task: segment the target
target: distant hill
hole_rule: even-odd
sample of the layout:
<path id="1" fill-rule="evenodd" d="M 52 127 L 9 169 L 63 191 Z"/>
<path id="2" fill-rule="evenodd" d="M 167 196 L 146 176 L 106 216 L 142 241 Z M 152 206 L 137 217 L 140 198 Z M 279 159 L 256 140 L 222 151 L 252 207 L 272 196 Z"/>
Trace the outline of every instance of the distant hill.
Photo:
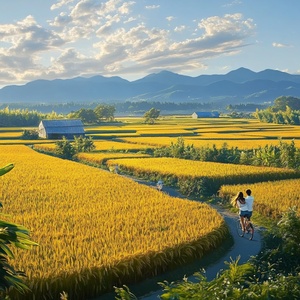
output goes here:
<path id="1" fill-rule="evenodd" d="M 0 101 L 3 103 L 58 103 L 73 102 L 78 103 L 99 102 L 112 103 L 128 101 L 153 101 L 182 103 L 185 102 L 200 102 L 204 103 L 217 102 L 227 102 L 232 104 L 243 103 L 261 103 L 271 101 L 280 96 L 289 96 L 300 97 L 300 75 L 295 75 L 270 69 L 259 72 L 254 72 L 245 68 L 240 68 L 223 75 L 202 75 L 195 77 L 186 76 L 166 71 L 151 74 L 135 81 L 130 81 L 117 77 L 94 76 L 89 78 L 77 77 L 72 79 L 40 80 L 33 81 L 21 86 L 17 86 L 13 85 L 4 87 L 0 90 Z"/>

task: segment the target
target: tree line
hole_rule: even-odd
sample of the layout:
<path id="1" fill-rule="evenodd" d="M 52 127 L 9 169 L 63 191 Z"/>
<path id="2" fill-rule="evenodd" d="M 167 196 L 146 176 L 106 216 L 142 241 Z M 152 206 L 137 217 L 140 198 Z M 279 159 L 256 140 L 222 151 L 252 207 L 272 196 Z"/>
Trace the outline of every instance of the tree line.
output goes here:
<path id="1" fill-rule="evenodd" d="M 274 105 L 262 110 L 257 109 L 254 115 L 256 118 L 262 122 L 270 123 L 283 124 L 300 125 L 300 98 L 282 96 L 274 100 Z"/>
<path id="2" fill-rule="evenodd" d="M 300 149 L 296 147 L 293 140 L 289 143 L 279 140 L 279 145 L 271 145 L 261 146 L 248 150 L 242 150 L 237 147 L 233 147 L 229 148 L 225 142 L 219 150 L 214 144 L 212 147 L 204 146 L 195 148 L 193 144 L 185 145 L 184 139 L 180 136 L 175 143 L 172 142 L 170 146 L 155 149 L 153 153 L 154 157 L 171 157 L 195 160 L 216 162 L 225 163 L 241 164 L 259 166 L 278 167 L 296 169 L 300 169 Z"/>
<path id="3" fill-rule="evenodd" d="M 96 124 L 100 123 L 104 121 L 110 121 L 114 119 L 115 107 L 112 105 L 104 105 L 100 104 L 93 109 L 86 109 L 82 108 L 77 111 L 69 113 L 68 115 L 64 115 L 53 112 L 45 114 L 34 110 L 30 111 L 27 109 L 11 109 L 7 107 L 0 110 L 0 127 L 18 127 L 25 126 L 27 127 L 38 126 L 41 120 L 46 119 L 57 119 L 68 118 L 72 119 L 77 118 L 81 119 L 85 124 Z"/>
<path id="4" fill-rule="evenodd" d="M 141 115 L 153 107 L 157 109 L 169 112 L 188 111 L 192 112 L 195 111 L 209 110 L 207 111 L 216 110 L 220 110 L 225 109 L 226 104 L 220 103 L 204 103 L 190 102 L 176 103 L 172 102 L 150 101 L 126 101 L 124 102 L 116 102 L 114 103 L 104 102 L 76 103 L 78 102 L 58 103 L 37 103 L 22 103 L 0 104 L 0 109 L 4 109 L 9 106 L 12 109 L 24 109 L 35 110 L 42 113 L 46 114 L 50 113 L 54 111 L 60 114 L 66 115 L 72 112 L 78 111 L 82 108 L 89 110 L 89 109 L 93 110 L 99 105 L 109 105 L 114 106 L 116 110 L 116 114 L 128 114 Z M 255 108 L 252 110 L 255 111 Z"/>

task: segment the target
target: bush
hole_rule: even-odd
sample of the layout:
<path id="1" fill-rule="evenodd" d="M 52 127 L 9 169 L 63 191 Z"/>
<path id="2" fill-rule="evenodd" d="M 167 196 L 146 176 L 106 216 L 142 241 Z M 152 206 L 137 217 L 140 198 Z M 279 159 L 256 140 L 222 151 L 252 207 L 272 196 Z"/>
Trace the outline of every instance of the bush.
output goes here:
<path id="1" fill-rule="evenodd" d="M 22 134 L 22 139 L 26 139 L 29 140 L 31 139 L 35 140 L 33 139 L 38 139 L 39 137 L 38 131 L 36 130 L 24 130 Z"/>

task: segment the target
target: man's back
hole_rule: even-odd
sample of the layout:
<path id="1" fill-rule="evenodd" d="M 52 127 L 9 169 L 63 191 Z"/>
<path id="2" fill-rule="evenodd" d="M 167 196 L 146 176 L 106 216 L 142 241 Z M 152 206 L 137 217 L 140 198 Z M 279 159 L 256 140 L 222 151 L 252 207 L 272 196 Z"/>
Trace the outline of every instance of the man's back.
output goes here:
<path id="1" fill-rule="evenodd" d="M 254 198 L 251 194 L 250 196 L 246 196 L 245 200 L 248 208 L 248 211 L 253 211 L 253 206 Z"/>

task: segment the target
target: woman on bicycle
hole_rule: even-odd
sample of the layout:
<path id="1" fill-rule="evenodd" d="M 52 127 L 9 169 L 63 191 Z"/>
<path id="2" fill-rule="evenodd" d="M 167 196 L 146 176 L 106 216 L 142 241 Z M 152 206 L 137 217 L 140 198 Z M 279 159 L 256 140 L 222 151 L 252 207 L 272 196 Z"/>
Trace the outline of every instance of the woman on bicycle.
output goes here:
<path id="1" fill-rule="evenodd" d="M 240 221 L 242 228 L 243 231 L 245 231 L 245 223 L 244 219 L 248 214 L 248 207 L 245 200 L 244 196 L 242 192 L 239 192 L 235 199 L 235 207 L 236 205 L 239 209 L 239 213 Z"/>

